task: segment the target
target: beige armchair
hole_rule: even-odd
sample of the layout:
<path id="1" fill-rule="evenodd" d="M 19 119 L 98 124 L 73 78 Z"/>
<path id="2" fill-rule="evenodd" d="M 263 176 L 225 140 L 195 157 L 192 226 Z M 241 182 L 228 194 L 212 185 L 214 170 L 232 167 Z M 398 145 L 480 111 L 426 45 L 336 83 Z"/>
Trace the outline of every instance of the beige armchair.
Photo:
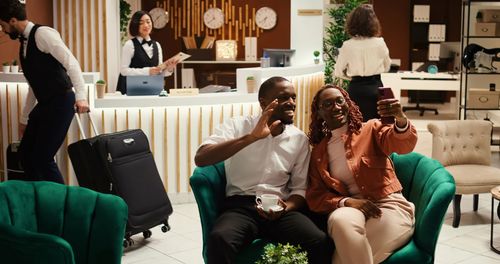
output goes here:
<path id="1" fill-rule="evenodd" d="M 430 122 L 427 128 L 433 134 L 432 153 L 432 157 L 440 161 L 445 168 L 451 173 L 455 180 L 456 184 L 456 190 L 453 202 L 453 209 L 454 215 L 452 224 L 455 228 L 459 226 L 461 213 L 460 206 L 461 198 L 463 194 L 473 194 L 473 210 L 477 212 L 478 206 L 479 193 L 489 193 L 493 187 L 500 185 L 500 169 L 491 166 L 491 152 L 490 148 L 491 140 L 492 126 L 491 122 L 483 120 L 451 120 L 449 121 L 440 121 Z"/>

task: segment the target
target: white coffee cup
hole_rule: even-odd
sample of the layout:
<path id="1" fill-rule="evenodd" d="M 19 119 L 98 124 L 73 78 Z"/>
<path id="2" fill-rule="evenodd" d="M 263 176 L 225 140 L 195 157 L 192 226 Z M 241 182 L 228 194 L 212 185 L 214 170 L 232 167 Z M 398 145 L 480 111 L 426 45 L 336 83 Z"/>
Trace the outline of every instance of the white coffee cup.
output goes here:
<path id="1" fill-rule="evenodd" d="M 273 209 L 274 212 L 274 208 L 276 208 L 279 203 L 279 196 L 274 194 L 264 194 L 257 196 L 255 200 L 258 206 L 259 205 L 263 207 L 261 208 L 265 211 L 269 211 L 271 209 Z"/>

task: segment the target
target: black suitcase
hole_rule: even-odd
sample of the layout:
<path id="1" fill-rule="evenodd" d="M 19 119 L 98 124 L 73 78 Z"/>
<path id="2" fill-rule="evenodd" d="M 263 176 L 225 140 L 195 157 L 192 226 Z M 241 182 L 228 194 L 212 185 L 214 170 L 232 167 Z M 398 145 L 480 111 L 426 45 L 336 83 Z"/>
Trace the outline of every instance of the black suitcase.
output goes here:
<path id="1" fill-rule="evenodd" d="M 141 129 L 133 129 L 107 134 L 103 134 L 90 138 L 78 141 L 68 146 L 68 152 L 80 186 L 86 187 L 97 191 L 115 194 L 124 199 L 128 206 L 129 211 L 124 245 L 126 247 L 134 242 L 129 237 L 142 231 L 145 238 L 151 237 L 150 228 L 162 224 L 162 231 L 166 232 L 171 229 L 168 224 L 168 219 L 173 210 L 159 174 L 151 151 L 147 137 Z M 76 118 L 81 134 L 85 136 L 78 113 Z M 89 112 L 89 119 L 94 131 L 98 134 Z"/>
<path id="2" fill-rule="evenodd" d="M 10 180 L 28 180 L 25 176 L 24 171 L 21 164 L 19 151 L 18 150 L 20 143 L 18 142 L 14 142 L 10 144 L 9 144 L 6 151 L 7 169 L 7 179 Z"/>

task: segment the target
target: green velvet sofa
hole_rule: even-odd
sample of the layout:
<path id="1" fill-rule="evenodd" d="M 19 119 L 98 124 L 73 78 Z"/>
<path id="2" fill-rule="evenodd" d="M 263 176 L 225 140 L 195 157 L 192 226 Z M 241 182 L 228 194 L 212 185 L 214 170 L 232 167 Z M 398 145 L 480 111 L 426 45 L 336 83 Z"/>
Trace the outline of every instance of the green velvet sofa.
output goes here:
<path id="1" fill-rule="evenodd" d="M 123 250 L 122 246 L 127 218 L 128 210 L 127 206 L 123 200 L 117 196 L 99 193 L 82 187 L 69 186 L 48 182 L 29 182 L 12 180 L 0 183 L 0 255 L 1 263 L 26 264 L 30 263 L 45 264 L 73 263 L 80 264 L 112 264 L 121 262 Z"/>
<path id="2" fill-rule="evenodd" d="M 437 241 L 447 208 L 455 193 L 455 183 L 451 175 L 435 160 L 417 153 L 411 153 L 403 155 L 393 154 L 391 155 L 398 177 L 404 188 L 403 195 L 416 205 L 416 225 L 415 232 L 411 240 L 404 246 L 395 252 L 383 263 L 387 264 L 407 263 L 433 263 Z M 196 167 L 190 179 L 190 183 L 198 206 L 202 228 L 203 244 L 202 255 L 206 261 L 206 241 L 214 223 L 220 211 L 220 206 L 225 195 L 225 187 L 226 183 L 224 166 L 222 162 L 211 166 L 201 167 Z M 242 252 L 238 256 L 236 263 L 253 263 L 260 257 L 267 242 L 261 239 L 257 239 Z"/>

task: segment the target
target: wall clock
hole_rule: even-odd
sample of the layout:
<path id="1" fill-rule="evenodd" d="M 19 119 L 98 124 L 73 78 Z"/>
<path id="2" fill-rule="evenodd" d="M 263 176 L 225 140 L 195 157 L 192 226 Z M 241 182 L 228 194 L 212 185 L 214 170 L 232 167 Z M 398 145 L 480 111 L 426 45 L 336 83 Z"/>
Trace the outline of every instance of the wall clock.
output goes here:
<path id="1" fill-rule="evenodd" d="M 161 28 L 165 27 L 169 20 L 169 14 L 164 9 L 159 7 L 155 7 L 149 11 L 149 15 L 150 15 L 153 21 L 153 27 L 157 29 L 161 29 Z"/>
<path id="2" fill-rule="evenodd" d="M 216 29 L 221 27 L 224 23 L 224 14 L 222 10 L 218 8 L 209 8 L 204 14 L 204 23 L 208 28 L 212 29 Z"/>
<path id="3" fill-rule="evenodd" d="M 275 11 L 272 8 L 268 7 L 262 7 L 257 10 L 257 11 L 255 15 L 255 21 L 258 27 L 268 30 L 273 28 L 276 25 L 277 21 L 277 15 Z"/>

